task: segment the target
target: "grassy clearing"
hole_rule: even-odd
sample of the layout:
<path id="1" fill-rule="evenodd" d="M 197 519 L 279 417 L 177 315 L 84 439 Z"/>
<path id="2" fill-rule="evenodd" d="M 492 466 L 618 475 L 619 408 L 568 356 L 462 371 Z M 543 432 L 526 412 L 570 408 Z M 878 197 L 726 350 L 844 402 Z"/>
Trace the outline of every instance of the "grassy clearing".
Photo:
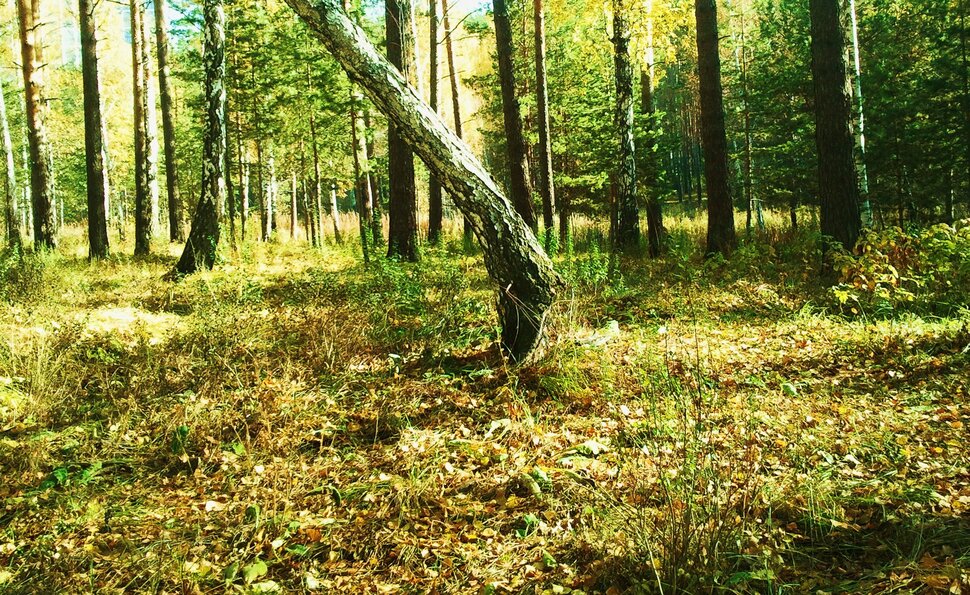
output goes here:
<path id="1" fill-rule="evenodd" d="M 462 593 L 881 592 L 966 592 L 970 575 L 969 332 L 966 304 L 950 302 L 945 315 L 899 310 L 888 316 L 843 318 L 840 305 L 816 280 L 811 239 L 777 232 L 742 247 L 729 263 L 698 259 L 697 224 L 678 222 L 673 230 L 674 252 L 661 261 L 622 261 L 623 278 L 613 278 L 596 229 L 583 231 L 559 266 L 573 283 L 557 310 L 554 350 L 541 366 L 510 370 L 496 352 L 491 288 L 476 256 L 430 249 L 419 266 L 380 262 L 364 270 L 350 248 L 330 246 L 316 253 L 294 244 L 246 245 L 216 270 L 173 284 L 161 280 L 174 255 L 138 262 L 122 256 L 95 267 L 74 256 L 77 237 L 58 255 L 30 258 L 8 271 L 0 318 L 0 593 L 69 592 L 444 592 Z"/>

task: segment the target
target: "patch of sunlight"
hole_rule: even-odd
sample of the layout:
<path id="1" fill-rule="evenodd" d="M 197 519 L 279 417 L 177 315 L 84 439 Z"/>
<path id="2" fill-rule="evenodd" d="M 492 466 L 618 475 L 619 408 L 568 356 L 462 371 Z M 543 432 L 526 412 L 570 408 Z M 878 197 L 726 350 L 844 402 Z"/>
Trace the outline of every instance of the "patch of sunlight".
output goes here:
<path id="1" fill-rule="evenodd" d="M 127 334 L 136 330 L 147 333 L 152 339 L 159 339 L 180 325 L 180 317 L 171 313 L 154 313 L 130 307 L 113 307 L 97 309 L 80 314 L 76 317 L 85 327 L 86 331 L 95 334 Z"/>

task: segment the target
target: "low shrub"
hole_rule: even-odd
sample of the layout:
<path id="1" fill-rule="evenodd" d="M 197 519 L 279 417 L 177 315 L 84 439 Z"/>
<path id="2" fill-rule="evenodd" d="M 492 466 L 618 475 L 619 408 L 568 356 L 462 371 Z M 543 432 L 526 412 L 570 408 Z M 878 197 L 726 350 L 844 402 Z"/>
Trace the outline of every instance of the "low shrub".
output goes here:
<path id="1" fill-rule="evenodd" d="M 830 290 L 839 310 L 848 315 L 888 316 L 898 311 L 938 314 L 953 312 L 967 307 L 966 297 L 970 284 L 970 221 L 965 221 L 953 226 L 942 224 L 911 233 L 897 228 L 868 232 L 857 245 L 855 254 L 841 252 L 834 255 L 835 270 L 839 275 L 839 283 Z"/>

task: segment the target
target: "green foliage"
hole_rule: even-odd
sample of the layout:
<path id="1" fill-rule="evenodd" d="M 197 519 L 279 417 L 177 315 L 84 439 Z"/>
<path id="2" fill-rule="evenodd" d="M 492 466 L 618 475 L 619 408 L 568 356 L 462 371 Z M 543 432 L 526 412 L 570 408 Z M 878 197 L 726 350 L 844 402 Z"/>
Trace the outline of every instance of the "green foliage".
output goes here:
<path id="1" fill-rule="evenodd" d="M 46 252 L 26 253 L 18 249 L 9 249 L 0 253 L 0 301 L 19 303 L 42 296 L 51 289 L 56 281 L 50 270 L 52 263 L 59 258 L 56 254 Z"/>
<path id="2" fill-rule="evenodd" d="M 965 297 L 970 289 L 970 226 L 964 222 L 957 226 L 937 225 L 921 231 L 905 232 L 897 228 L 868 233 L 860 242 L 857 248 L 858 255 L 841 252 L 835 255 L 834 265 L 840 276 L 839 284 L 831 289 L 831 294 L 840 309 L 846 314 L 887 316 L 899 311 L 943 314 L 966 309 Z"/>

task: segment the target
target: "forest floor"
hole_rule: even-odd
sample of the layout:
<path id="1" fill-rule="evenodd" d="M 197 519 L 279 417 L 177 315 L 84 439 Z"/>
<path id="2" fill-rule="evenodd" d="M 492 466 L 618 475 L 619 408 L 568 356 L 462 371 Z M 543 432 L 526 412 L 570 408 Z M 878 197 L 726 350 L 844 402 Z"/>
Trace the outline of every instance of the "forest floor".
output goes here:
<path id="1" fill-rule="evenodd" d="M 365 269 L 349 247 L 312 251 L 298 244 L 248 245 L 213 271 L 174 283 L 162 280 L 177 251 L 144 261 L 121 256 L 94 266 L 85 262 L 79 235 L 58 255 L 25 260 L 0 309 L 0 593 L 201 593 L 334 592 L 361 593 L 693 593 L 710 591 L 776 593 L 970 593 L 970 330 L 966 305 L 945 316 L 843 317 L 817 278 L 817 268 L 797 240 L 744 248 L 728 263 L 685 257 L 623 260 L 623 278 L 610 278 L 608 261 L 595 248 L 558 262 L 572 284 L 554 313 L 554 343 L 544 364 L 526 368 L 507 368 L 497 350 L 492 290 L 478 257 L 450 248 L 426 251 L 421 265 L 378 262 Z"/>

